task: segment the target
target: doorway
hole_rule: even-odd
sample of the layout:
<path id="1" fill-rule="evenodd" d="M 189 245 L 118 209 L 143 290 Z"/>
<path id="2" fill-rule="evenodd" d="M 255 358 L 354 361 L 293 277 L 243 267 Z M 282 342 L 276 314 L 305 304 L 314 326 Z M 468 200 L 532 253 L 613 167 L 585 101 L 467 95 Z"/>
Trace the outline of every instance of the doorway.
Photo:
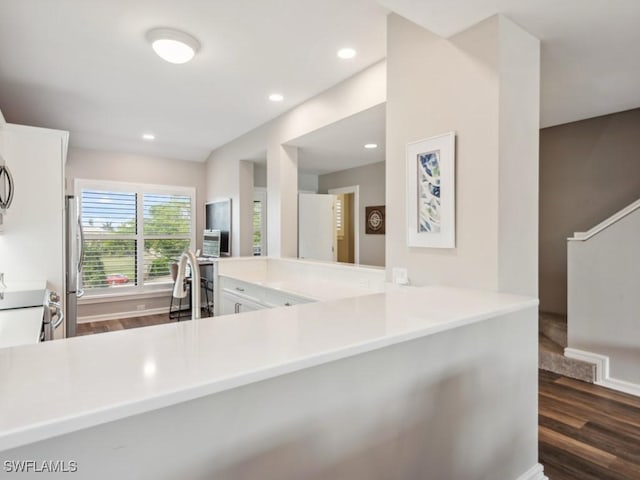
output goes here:
<path id="1" fill-rule="evenodd" d="M 355 257 L 353 223 L 353 219 L 354 193 L 336 194 L 336 229 L 337 261 L 344 263 L 354 263 Z"/>
<path id="2" fill-rule="evenodd" d="M 267 245 L 266 247 L 267 234 L 266 230 L 267 224 L 267 209 L 266 205 L 267 199 L 267 195 L 266 188 L 259 187 L 255 187 L 254 192 L 252 214 L 252 226 L 253 230 L 252 235 L 252 252 L 253 256 L 263 256 L 267 255 Z"/>
<path id="3" fill-rule="evenodd" d="M 337 262 L 360 264 L 359 243 L 359 186 L 355 185 L 341 188 L 329 189 L 328 193 L 336 196 L 336 212 L 335 219 L 336 223 L 337 249 Z"/>

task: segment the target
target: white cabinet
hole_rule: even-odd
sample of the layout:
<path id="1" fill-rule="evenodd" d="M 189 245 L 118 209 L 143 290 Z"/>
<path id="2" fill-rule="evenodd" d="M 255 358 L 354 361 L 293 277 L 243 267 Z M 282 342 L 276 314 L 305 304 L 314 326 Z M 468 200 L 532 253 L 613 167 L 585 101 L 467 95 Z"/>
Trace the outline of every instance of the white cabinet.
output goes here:
<path id="1" fill-rule="evenodd" d="M 230 277 L 220 276 L 218 280 L 220 291 L 220 305 L 218 311 L 218 315 L 225 315 L 282 306 L 289 306 L 304 303 L 308 303 L 314 301 L 309 299 L 252 283 L 243 281 Z"/>
<path id="2" fill-rule="evenodd" d="M 221 306 L 220 315 L 224 315 L 264 309 L 269 307 L 247 298 L 228 291 L 223 291 L 221 298 Z"/>
<path id="3" fill-rule="evenodd" d="M 42 279 L 47 281 L 51 288 L 63 294 L 64 266 L 63 260 L 64 244 L 64 169 L 68 136 L 66 132 L 9 124 L 0 123 L 0 154 L 11 171 L 14 182 L 14 192 L 13 203 L 4 216 L 4 229 L 0 251 L 0 268 L 5 274 L 5 283 L 10 286 L 12 282 L 29 281 Z"/>
<path id="4" fill-rule="evenodd" d="M 309 303 L 313 301 L 309 299 L 285 292 L 267 288 L 264 288 L 263 297 L 263 303 L 271 307 L 290 306 L 305 303 Z"/>

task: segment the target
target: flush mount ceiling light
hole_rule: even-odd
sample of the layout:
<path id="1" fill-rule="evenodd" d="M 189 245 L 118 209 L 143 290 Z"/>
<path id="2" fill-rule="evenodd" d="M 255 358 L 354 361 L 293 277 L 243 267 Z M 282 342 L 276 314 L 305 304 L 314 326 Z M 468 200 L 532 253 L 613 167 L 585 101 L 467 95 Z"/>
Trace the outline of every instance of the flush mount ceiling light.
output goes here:
<path id="1" fill-rule="evenodd" d="M 191 60 L 200 47 L 198 40 L 192 36 L 184 32 L 169 28 L 155 28 L 147 32 L 146 37 L 151 44 L 154 51 L 162 58 L 168 62 L 176 64 L 180 64 L 185 63 Z"/>
<path id="2" fill-rule="evenodd" d="M 355 57 L 356 55 L 356 51 L 352 48 L 343 48 L 339 50 L 338 49 L 337 55 L 339 58 L 344 59 L 351 59 Z"/>
<path id="3" fill-rule="evenodd" d="M 374 149 L 378 148 L 378 145 L 374 143 L 367 143 L 369 144 L 365 144 L 364 147 L 366 149 Z"/>
<path id="4" fill-rule="evenodd" d="M 155 135 L 151 133 L 144 133 L 142 136 L 143 139 L 147 141 L 151 141 L 155 140 Z"/>
<path id="5" fill-rule="evenodd" d="M 284 98 L 282 94 L 276 93 L 274 93 L 268 96 L 269 100 L 273 102 L 279 102 L 283 101 Z"/>

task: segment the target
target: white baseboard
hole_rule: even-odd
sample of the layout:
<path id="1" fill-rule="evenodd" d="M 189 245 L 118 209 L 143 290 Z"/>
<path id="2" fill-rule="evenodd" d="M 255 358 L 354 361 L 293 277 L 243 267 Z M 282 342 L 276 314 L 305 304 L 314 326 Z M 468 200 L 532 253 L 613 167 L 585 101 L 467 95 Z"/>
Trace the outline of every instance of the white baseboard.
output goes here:
<path id="1" fill-rule="evenodd" d="M 610 358 L 607 356 L 586 351 L 570 348 L 565 348 L 564 353 L 566 357 L 572 358 L 596 364 L 596 373 L 595 384 L 625 393 L 640 396 L 640 384 L 638 384 L 610 377 Z"/>
<path id="2" fill-rule="evenodd" d="M 544 474 L 544 469 L 542 464 L 538 463 L 532 467 L 527 471 L 518 477 L 516 480 L 549 480 Z"/>
<path id="3" fill-rule="evenodd" d="M 168 315 L 169 308 L 167 306 L 158 308 L 123 312 L 116 312 L 104 314 L 78 317 L 78 323 L 84 323 L 119 319 L 144 316 L 167 313 Z"/>
<path id="4" fill-rule="evenodd" d="M 606 378 L 609 376 L 609 357 L 591 352 L 567 347 L 563 350 L 566 357 L 591 363 L 596 365 L 596 371 L 594 383 L 599 384 Z"/>

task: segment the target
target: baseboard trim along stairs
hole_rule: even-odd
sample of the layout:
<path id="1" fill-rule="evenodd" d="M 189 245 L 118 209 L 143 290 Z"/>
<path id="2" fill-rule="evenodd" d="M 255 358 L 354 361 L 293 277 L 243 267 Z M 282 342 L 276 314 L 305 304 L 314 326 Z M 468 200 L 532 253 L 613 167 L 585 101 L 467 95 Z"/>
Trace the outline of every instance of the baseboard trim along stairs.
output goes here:
<path id="1" fill-rule="evenodd" d="M 593 363 L 595 366 L 596 374 L 593 383 L 605 387 L 618 391 L 638 396 L 640 396 L 640 385 L 610 377 L 610 360 L 608 356 L 571 348 L 565 348 L 564 353 L 567 358 Z"/>
<path id="2" fill-rule="evenodd" d="M 597 363 L 586 357 L 570 356 L 566 354 L 567 340 L 567 322 L 565 316 L 540 312 L 539 317 L 539 369 L 556 373 L 571 378 L 591 383 L 596 383 L 597 367 Z"/>
<path id="3" fill-rule="evenodd" d="M 542 464 L 538 463 L 531 468 L 526 472 L 518 477 L 516 480 L 550 480 L 543 474 L 544 470 Z"/>

